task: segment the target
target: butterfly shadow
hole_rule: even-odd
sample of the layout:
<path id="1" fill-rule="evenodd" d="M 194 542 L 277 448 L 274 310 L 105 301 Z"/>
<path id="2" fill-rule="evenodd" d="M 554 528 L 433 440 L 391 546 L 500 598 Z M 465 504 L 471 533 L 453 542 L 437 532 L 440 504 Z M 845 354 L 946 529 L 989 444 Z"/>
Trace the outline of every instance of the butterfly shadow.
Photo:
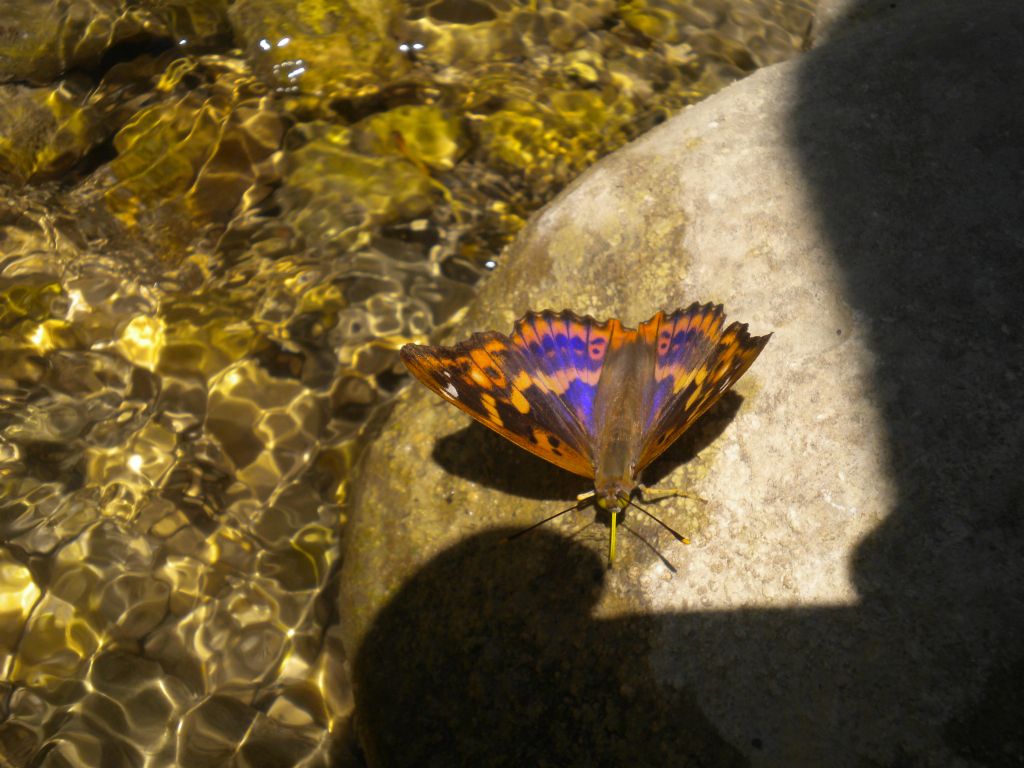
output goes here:
<path id="1" fill-rule="evenodd" d="M 479 485 L 524 498 L 554 501 L 568 501 L 593 488 L 592 482 L 562 469 L 524 450 L 473 420 L 469 425 L 438 440 L 432 453 L 434 460 L 448 473 Z M 643 479 L 646 485 L 654 487 L 661 483 L 679 467 L 689 462 L 718 438 L 735 417 L 743 401 L 742 396 L 730 390 L 686 432 L 643 472 Z"/>
<path id="2" fill-rule="evenodd" d="M 680 467 L 688 463 L 710 446 L 725 432 L 738 413 L 744 399 L 742 395 L 730 390 L 724 394 L 712 408 L 700 417 L 690 428 L 643 471 L 642 478 L 644 484 L 653 490 L 666 483 L 666 479 Z"/>

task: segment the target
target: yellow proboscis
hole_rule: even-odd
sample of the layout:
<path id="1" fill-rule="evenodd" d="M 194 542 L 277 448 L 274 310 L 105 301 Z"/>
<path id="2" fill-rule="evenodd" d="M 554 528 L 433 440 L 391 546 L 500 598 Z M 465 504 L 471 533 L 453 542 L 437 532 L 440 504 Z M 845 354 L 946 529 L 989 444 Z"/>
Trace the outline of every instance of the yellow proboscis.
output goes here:
<path id="1" fill-rule="evenodd" d="M 609 568 L 612 568 L 614 564 L 616 548 L 617 511 L 611 511 L 611 528 L 609 550 Z"/>

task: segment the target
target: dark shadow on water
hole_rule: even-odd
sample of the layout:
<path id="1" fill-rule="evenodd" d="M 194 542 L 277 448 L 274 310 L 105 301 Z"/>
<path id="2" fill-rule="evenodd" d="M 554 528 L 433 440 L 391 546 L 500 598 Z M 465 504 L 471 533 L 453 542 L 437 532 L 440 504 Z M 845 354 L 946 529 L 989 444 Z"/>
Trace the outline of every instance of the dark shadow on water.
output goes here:
<path id="1" fill-rule="evenodd" d="M 482 486 L 525 498 L 556 501 L 572 501 L 577 495 L 593 489 L 592 481 L 564 470 L 514 444 L 473 420 L 469 425 L 437 441 L 432 457 L 446 472 Z M 678 467 L 687 463 L 715 441 L 729 427 L 744 399 L 735 392 L 728 392 L 681 437 L 643 472 L 642 479 L 649 486 L 656 486 Z"/>

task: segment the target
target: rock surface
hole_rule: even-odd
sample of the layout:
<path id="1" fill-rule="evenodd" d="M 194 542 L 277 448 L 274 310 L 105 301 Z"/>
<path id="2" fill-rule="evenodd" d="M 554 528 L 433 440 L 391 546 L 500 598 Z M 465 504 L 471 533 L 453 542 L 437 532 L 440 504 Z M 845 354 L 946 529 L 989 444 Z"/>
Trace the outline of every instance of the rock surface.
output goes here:
<path id="1" fill-rule="evenodd" d="M 1024 166 L 1024 9 L 1010 2 L 912 4 L 860 20 L 842 33 L 833 18 L 827 41 L 799 60 L 765 69 L 698 105 L 593 167 L 535 220 L 448 341 L 488 328 L 507 331 L 527 308 L 571 308 L 636 324 L 656 311 L 699 300 L 722 301 L 729 315 L 775 337 L 736 388 L 646 478 L 651 484 L 690 487 L 710 502 L 664 501 L 656 512 L 693 540 L 684 548 L 648 519 L 626 519 L 641 539 L 623 531 L 616 570 L 604 570 L 607 531 L 588 509 L 505 545 L 501 535 L 565 507 L 588 485 L 505 443 L 417 385 L 402 398 L 369 451 L 353 494 L 341 598 L 362 734 L 373 765 L 765 765 L 1011 765 L 1024 754 L 1021 632 L 1024 628 L 1024 482 L 1019 471 L 1024 453 L 1024 317 L 1019 309 L 1024 279 L 1021 179 Z"/>

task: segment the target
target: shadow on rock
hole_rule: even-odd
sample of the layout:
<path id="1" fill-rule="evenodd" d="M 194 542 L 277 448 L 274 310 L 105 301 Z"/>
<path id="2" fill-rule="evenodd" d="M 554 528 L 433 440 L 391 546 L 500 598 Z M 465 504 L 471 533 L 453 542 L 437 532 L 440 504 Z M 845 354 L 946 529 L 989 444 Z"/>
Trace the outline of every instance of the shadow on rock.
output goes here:
<path id="1" fill-rule="evenodd" d="M 588 549 L 552 533 L 540 531 L 512 545 L 504 542 L 505 532 L 489 532 L 466 540 L 436 557 L 396 594 L 377 618 L 354 663 L 359 729 L 373 765 L 388 766 L 690 766 L 737 766 L 747 764 L 715 731 L 685 688 L 676 689 L 658 682 L 648 666 L 650 636 L 662 622 L 648 617 L 602 620 L 590 615 L 605 581 L 604 562 Z"/>
<path id="2" fill-rule="evenodd" d="M 790 126 L 791 139 L 850 304 L 865 323 L 874 360 L 872 390 L 887 437 L 888 458 L 898 494 L 889 516 L 859 548 L 852 567 L 863 602 L 856 620 L 836 623 L 822 639 L 846 657 L 848 687 L 836 723 L 862 720 L 857 736 L 867 752 L 914 755 L 922 734 L 941 730 L 951 751 L 996 765 L 1021 765 L 1024 700 L 1019 691 L 1024 623 L 1024 484 L 1020 478 L 1024 453 L 1024 312 L 1024 232 L 1021 191 L 1024 149 L 1024 6 L 988 0 L 967 6 L 957 2 L 866 3 L 863 23 L 854 7 L 849 27 L 802 61 Z M 884 700 L 857 702 L 856 693 L 870 677 L 892 694 Z M 793 669 L 813 686 L 813 675 Z M 840 726 L 817 727 L 823 736 Z"/>
<path id="3" fill-rule="evenodd" d="M 525 498 L 571 502 L 579 494 L 593 489 L 593 483 L 564 470 L 522 449 L 474 420 L 467 427 L 437 440 L 432 457 L 447 472 L 480 485 Z M 735 417 L 743 401 L 743 397 L 730 390 L 681 437 L 643 472 L 642 479 L 648 486 L 655 487 L 677 468 L 692 460 L 724 432 Z"/>

